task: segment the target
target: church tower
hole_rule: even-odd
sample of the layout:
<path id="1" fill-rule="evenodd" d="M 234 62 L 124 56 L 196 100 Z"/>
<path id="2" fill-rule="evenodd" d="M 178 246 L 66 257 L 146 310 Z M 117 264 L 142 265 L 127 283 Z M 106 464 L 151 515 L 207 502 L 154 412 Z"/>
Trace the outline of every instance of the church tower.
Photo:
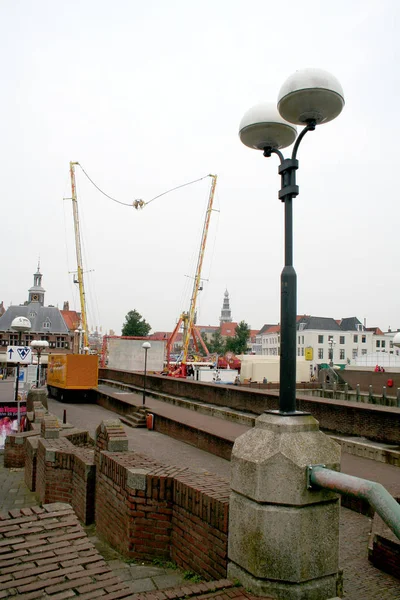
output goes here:
<path id="1" fill-rule="evenodd" d="M 222 311 L 221 309 L 220 321 L 221 325 L 223 323 L 232 322 L 231 311 L 230 309 L 229 296 L 228 290 L 225 290 L 223 304 Z"/>
<path id="2" fill-rule="evenodd" d="M 42 275 L 40 272 L 40 263 L 39 261 L 37 271 L 34 275 L 34 284 L 29 290 L 28 304 L 35 303 L 39 303 L 42 307 L 44 304 L 44 298 L 45 290 L 42 286 Z"/>

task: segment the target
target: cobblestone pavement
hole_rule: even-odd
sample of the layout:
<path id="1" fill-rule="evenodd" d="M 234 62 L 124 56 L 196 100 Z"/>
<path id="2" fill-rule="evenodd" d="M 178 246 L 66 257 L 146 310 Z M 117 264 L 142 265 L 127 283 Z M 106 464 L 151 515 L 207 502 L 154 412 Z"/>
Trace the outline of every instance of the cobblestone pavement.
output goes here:
<path id="1" fill-rule="evenodd" d="M 4 466 L 4 455 L 3 451 L 0 451 L 0 510 L 8 511 L 13 509 L 26 508 L 38 505 L 39 503 L 37 495 L 29 490 L 26 485 L 24 479 L 24 469 L 6 469 Z"/>
<path id="2" fill-rule="evenodd" d="M 349 600 L 400 600 L 400 581 L 374 567 L 367 558 L 367 548 L 371 524 L 371 520 L 348 509 L 342 508 L 340 522 L 340 563 L 343 570 L 344 580 L 344 599 Z"/>

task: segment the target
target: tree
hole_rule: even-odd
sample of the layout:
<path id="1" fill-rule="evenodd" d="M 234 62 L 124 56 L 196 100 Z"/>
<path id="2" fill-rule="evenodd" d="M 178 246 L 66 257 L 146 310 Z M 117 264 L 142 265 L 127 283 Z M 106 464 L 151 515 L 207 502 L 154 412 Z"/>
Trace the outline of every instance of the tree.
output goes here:
<path id="1" fill-rule="evenodd" d="M 237 355 L 246 353 L 247 348 L 247 344 L 250 336 L 250 327 L 246 322 L 242 321 L 236 326 L 234 337 L 226 339 L 226 350 L 232 352 Z"/>
<path id="2" fill-rule="evenodd" d="M 208 343 L 207 345 L 210 352 L 211 353 L 216 353 L 220 355 L 224 354 L 225 352 L 225 343 L 223 338 L 222 337 L 220 329 L 218 329 L 212 334 L 211 339 Z"/>
<path id="3" fill-rule="evenodd" d="M 127 313 L 122 329 L 122 336 L 139 336 L 144 337 L 148 335 L 152 327 L 143 319 L 141 314 L 136 310 L 132 310 Z"/>

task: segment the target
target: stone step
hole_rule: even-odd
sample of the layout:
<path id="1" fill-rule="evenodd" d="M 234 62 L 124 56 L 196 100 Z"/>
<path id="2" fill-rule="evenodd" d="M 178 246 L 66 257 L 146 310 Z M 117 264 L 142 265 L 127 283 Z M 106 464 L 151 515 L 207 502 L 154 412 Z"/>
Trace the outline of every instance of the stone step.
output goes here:
<path id="1" fill-rule="evenodd" d="M 131 427 L 136 428 L 146 428 L 146 416 L 147 412 L 146 409 L 140 409 L 136 412 L 128 415 L 119 415 L 119 419 L 125 424 Z"/>

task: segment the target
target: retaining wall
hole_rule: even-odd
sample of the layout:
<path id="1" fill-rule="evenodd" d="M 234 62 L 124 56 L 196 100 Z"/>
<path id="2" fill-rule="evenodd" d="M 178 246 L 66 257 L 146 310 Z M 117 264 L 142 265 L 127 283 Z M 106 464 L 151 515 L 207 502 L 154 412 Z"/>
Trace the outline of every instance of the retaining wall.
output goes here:
<path id="1" fill-rule="evenodd" d="M 139 559 L 170 558 L 183 568 L 194 571 L 209 580 L 226 576 L 228 520 L 230 486 L 228 481 L 213 475 L 194 474 L 188 469 L 162 465 L 145 456 L 127 450 L 112 452 L 113 440 L 121 447 L 123 439 L 115 423 L 108 428 L 106 421 L 98 429 L 95 463 L 97 467 L 96 482 L 96 531 L 126 557 Z M 187 542 L 182 552 L 182 540 Z"/>
<path id="2" fill-rule="evenodd" d="M 312 414 L 319 422 L 321 429 L 329 432 L 350 435 L 364 436 L 376 441 L 394 444 L 400 444 L 400 408 L 363 404 L 354 402 L 317 398 L 297 393 L 298 409 Z M 155 375 L 149 375 L 146 386 L 150 396 L 152 391 L 162 395 L 166 394 L 249 412 L 258 415 L 267 410 L 278 408 L 279 396 L 278 392 L 244 389 L 234 386 L 219 385 L 177 379 Z M 143 374 L 112 369 L 100 369 L 99 378 L 106 380 L 117 381 L 126 384 L 141 387 L 143 382 Z"/>

